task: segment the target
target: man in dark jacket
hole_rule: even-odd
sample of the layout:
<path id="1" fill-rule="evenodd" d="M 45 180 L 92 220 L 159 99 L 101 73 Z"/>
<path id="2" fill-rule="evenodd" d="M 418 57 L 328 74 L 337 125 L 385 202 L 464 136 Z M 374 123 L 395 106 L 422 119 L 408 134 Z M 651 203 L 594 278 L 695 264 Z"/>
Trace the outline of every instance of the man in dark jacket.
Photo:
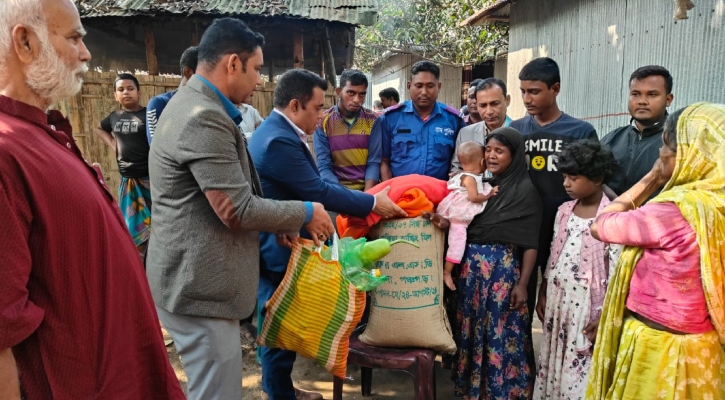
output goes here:
<path id="1" fill-rule="evenodd" d="M 668 70 L 661 66 L 651 65 L 638 68 L 631 74 L 629 85 L 630 92 L 628 106 L 631 117 L 629 125 L 616 129 L 605 136 L 601 142 L 610 146 L 619 165 L 617 175 L 606 184 L 618 195 L 626 191 L 648 173 L 659 156 L 659 150 L 662 145 L 662 135 L 664 123 L 667 117 L 667 108 L 671 103 L 673 99 L 672 89 L 673 85 L 673 79 Z"/>
<path id="2" fill-rule="evenodd" d="M 344 186 L 323 180 L 314 158 L 308 148 L 307 135 L 313 134 L 323 113 L 325 91 L 327 87 L 326 81 L 310 71 L 295 69 L 284 73 L 278 80 L 274 95 L 274 109 L 249 142 L 249 151 L 262 185 L 262 191 L 267 199 L 311 201 L 323 203 L 332 211 L 364 218 L 373 211 L 384 219 L 408 215 L 388 197 L 389 187 L 375 195 L 349 189 Z M 291 374 L 297 353 L 288 350 L 259 346 L 259 350 L 262 367 L 262 399 L 273 400 L 322 400 L 322 394 L 294 388 Z M 290 249 L 280 246 L 279 235 L 264 231 L 260 236 L 260 270 L 258 300 L 260 306 L 266 304 L 280 285 L 285 275 L 291 255 Z M 302 229 L 300 235 L 309 239 L 312 233 Z M 261 316 L 265 319 L 267 311 L 263 310 Z"/>

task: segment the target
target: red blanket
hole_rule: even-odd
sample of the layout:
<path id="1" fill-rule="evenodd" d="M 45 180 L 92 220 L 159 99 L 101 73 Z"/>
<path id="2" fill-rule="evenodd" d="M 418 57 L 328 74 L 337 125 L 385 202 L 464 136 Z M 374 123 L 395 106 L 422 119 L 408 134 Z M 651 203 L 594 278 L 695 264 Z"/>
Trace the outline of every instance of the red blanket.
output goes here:
<path id="1" fill-rule="evenodd" d="M 449 192 L 446 187 L 448 182 L 421 175 L 406 175 L 408 176 L 397 177 L 379 184 L 370 189 L 365 193 L 376 194 L 390 185 L 389 198 L 408 213 L 408 217 L 413 218 L 419 216 L 424 212 L 433 212 L 435 208 Z M 366 235 L 370 228 L 380 221 L 381 217 L 374 213 L 370 213 L 365 219 L 339 215 L 336 220 L 338 230 L 342 237 L 349 237 L 358 238 Z"/>

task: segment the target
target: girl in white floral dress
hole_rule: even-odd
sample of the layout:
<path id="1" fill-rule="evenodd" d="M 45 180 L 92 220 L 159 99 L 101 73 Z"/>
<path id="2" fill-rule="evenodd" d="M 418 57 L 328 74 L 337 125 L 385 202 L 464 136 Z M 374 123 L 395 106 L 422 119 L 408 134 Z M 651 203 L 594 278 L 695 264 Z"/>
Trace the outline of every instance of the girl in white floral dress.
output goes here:
<path id="1" fill-rule="evenodd" d="M 564 187 L 573 201 L 562 204 L 557 214 L 550 257 L 540 289 L 536 310 L 544 328 L 533 399 L 584 399 L 593 347 L 610 272 L 615 266 L 622 246 L 604 244 L 590 235 L 590 227 L 599 211 L 610 203 L 602 190 L 602 185 L 615 173 L 616 163 L 610 149 L 596 141 L 582 141 L 571 144 L 558 156 L 557 169 L 564 174 Z"/>

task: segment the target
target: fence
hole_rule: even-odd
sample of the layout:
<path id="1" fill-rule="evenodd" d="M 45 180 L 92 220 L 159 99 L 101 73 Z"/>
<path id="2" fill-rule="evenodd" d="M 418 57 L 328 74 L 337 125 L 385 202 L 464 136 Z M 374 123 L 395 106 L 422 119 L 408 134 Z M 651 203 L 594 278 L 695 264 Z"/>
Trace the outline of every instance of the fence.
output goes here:
<path id="1" fill-rule="evenodd" d="M 114 194 L 120 182 L 120 177 L 116 160 L 115 150 L 107 146 L 94 132 L 96 128 L 100 126 L 100 121 L 112 111 L 118 109 L 119 105 L 115 100 L 113 96 L 116 72 L 97 72 L 93 71 L 87 74 L 81 91 L 75 96 L 64 100 L 58 103 L 55 108 L 67 115 L 73 127 L 73 135 L 78 146 L 89 163 L 97 163 L 101 165 L 106 182 Z M 152 97 L 176 89 L 181 81 L 179 76 L 159 76 L 137 75 L 140 85 L 140 101 L 142 105 L 146 105 Z M 261 86 L 257 87 L 250 101 L 251 105 L 257 109 L 263 117 L 267 117 L 273 108 L 273 95 L 275 87 L 273 83 L 266 82 Z M 333 89 L 329 89 L 325 96 L 326 106 L 332 106 L 337 99 Z M 311 146 L 312 134 L 309 138 Z"/>

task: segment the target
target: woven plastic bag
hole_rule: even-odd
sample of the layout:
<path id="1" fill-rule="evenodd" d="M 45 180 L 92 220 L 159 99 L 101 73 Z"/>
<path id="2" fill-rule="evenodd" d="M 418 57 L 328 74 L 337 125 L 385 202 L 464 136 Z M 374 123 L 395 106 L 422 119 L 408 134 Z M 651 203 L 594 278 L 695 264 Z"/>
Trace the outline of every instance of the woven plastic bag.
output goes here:
<path id="1" fill-rule="evenodd" d="M 311 240 L 299 238 L 293 244 L 292 253 L 285 275 L 280 285 L 265 306 L 267 311 L 258 344 L 268 347 L 289 350 L 311 359 L 337 377 L 345 378 L 350 335 L 362 317 L 365 305 L 365 293 L 357 290 L 343 275 L 341 265 L 336 261 L 326 261 L 320 255 L 320 249 L 316 248 Z"/>

